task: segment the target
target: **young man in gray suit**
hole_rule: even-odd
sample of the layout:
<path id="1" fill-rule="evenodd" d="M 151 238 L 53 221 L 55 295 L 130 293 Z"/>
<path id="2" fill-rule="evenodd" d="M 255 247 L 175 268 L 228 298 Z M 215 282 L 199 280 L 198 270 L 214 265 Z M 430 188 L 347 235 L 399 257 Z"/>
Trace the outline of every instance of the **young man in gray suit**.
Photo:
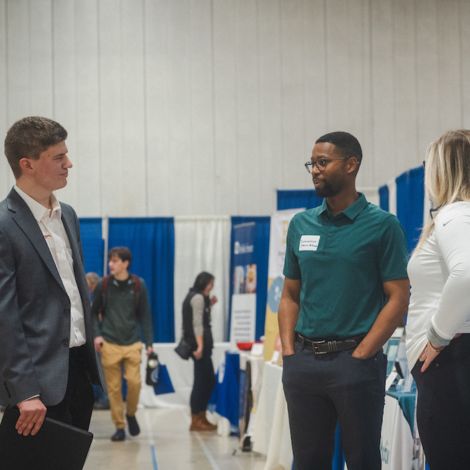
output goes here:
<path id="1" fill-rule="evenodd" d="M 99 383 L 93 346 L 93 337 L 87 286 L 84 272 L 78 220 L 73 208 L 57 200 L 53 192 L 66 186 L 68 173 L 72 166 L 66 145 L 67 131 L 58 123 L 43 117 L 27 117 L 18 121 L 9 129 L 5 141 L 5 153 L 17 183 L 0 206 L 0 405 L 19 408 L 20 415 L 15 428 L 24 436 L 37 434 L 47 416 L 85 429 L 89 427 L 93 405 L 92 383 Z"/>

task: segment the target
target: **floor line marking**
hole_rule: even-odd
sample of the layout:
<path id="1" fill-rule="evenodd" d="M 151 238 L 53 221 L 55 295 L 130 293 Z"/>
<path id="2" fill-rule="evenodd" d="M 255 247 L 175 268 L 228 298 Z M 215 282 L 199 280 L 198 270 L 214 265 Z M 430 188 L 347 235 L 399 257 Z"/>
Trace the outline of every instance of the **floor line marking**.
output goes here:
<path id="1" fill-rule="evenodd" d="M 144 414 L 148 435 L 148 443 L 150 447 L 151 457 L 152 462 L 153 470 L 158 470 L 157 458 L 156 453 L 156 447 L 152 428 L 147 411 L 147 410 L 144 409 Z"/>
<path id="2" fill-rule="evenodd" d="M 217 464 L 209 449 L 203 441 L 198 432 L 195 432 L 194 434 L 200 445 L 213 470 L 220 470 L 220 468 Z"/>
<path id="3" fill-rule="evenodd" d="M 192 434 L 197 440 L 205 455 L 211 466 L 213 470 L 220 470 L 220 469 L 209 449 L 203 441 L 198 432 L 190 431 Z M 187 415 L 182 409 L 181 412 L 185 418 L 189 425 L 190 420 L 189 420 Z"/>
<path id="4" fill-rule="evenodd" d="M 152 460 L 153 470 L 158 470 L 158 467 L 156 455 L 156 449 L 154 444 L 150 445 L 151 454 Z"/>

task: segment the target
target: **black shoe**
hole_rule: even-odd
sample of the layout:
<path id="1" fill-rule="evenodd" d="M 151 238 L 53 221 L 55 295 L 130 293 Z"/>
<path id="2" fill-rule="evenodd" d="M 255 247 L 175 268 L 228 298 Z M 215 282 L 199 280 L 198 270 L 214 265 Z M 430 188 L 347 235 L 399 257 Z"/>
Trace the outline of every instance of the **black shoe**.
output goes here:
<path id="1" fill-rule="evenodd" d="M 117 429 L 115 433 L 111 436 L 111 441 L 116 442 L 124 441 L 126 437 L 124 429 Z"/>
<path id="2" fill-rule="evenodd" d="M 139 425 L 135 416 L 132 416 L 126 415 L 126 417 L 128 425 L 130 435 L 135 436 L 139 435 L 140 433 L 140 429 Z"/>

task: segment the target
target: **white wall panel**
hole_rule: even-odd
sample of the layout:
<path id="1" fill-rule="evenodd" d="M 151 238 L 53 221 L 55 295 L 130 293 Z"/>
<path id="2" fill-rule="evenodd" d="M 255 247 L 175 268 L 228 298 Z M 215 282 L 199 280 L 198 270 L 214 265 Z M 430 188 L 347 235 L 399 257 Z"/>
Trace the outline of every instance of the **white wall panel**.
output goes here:
<path id="1" fill-rule="evenodd" d="M 8 125 L 8 67 L 0 67 L 0 129 L 7 129 Z M 0 0 L 0 64 L 7 64 L 7 5 L 6 0 Z M 11 183 L 11 173 L 6 158 L 2 157 L 0 159 L 0 191 L 2 196 L 6 194 Z"/>
<path id="2" fill-rule="evenodd" d="M 407 0 L 394 0 L 392 9 L 393 29 L 393 47 L 394 55 L 393 59 L 394 101 L 394 143 L 393 156 L 396 163 L 395 167 L 396 175 L 410 168 L 410 162 L 416 162 L 421 155 L 417 158 L 418 150 L 418 144 L 417 139 L 418 135 L 416 114 L 416 99 L 417 93 L 415 60 L 416 46 L 416 41 L 414 15 L 414 3 Z"/>
<path id="3" fill-rule="evenodd" d="M 395 139 L 394 76 L 393 20 L 393 0 L 385 0 L 378 2 L 372 0 L 370 4 L 371 12 L 371 32 L 370 36 L 371 46 L 371 67 L 372 81 L 371 85 L 372 91 L 372 148 L 363 148 L 364 160 L 371 159 L 379 163 L 374 166 L 375 172 L 375 178 L 370 181 L 364 182 L 364 185 L 382 184 L 398 174 L 395 169 L 397 149 L 401 146 Z"/>
<path id="4" fill-rule="evenodd" d="M 122 74 L 122 50 L 121 45 L 122 37 L 121 12 L 120 3 L 115 0 L 98 0 L 98 30 L 99 88 L 100 92 L 99 99 L 100 112 L 99 116 L 100 150 L 99 157 L 102 171 L 101 186 L 101 207 L 102 215 L 110 216 L 131 215 L 127 209 L 127 195 L 134 190 L 124 173 L 123 158 L 133 158 L 133 155 L 125 155 L 122 143 L 123 129 L 123 120 L 122 95 L 123 91 Z"/>
<path id="5" fill-rule="evenodd" d="M 102 198 L 115 197 L 114 191 L 105 195 L 101 190 L 101 178 L 112 175 L 101 173 L 100 144 L 100 108 L 99 104 L 100 92 L 99 69 L 98 0 L 80 0 L 80 2 L 75 2 L 74 17 L 75 22 L 74 45 L 75 54 L 71 57 L 75 60 L 75 86 L 76 128 L 74 138 L 76 143 L 74 147 L 75 177 L 71 178 L 70 186 L 77 189 L 76 193 L 77 203 L 81 208 L 81 214 L 88 216 L 101 213 L 102 205 Z M 86 190 L 83 186 L 84 181 L 87 181 Z"/>
<path id="6" fill-rule="evenodd" d="M 358 185 L 362 187 L 366 186 L 376 179 L 376 164 L 382 165 L 381 157 L 379 163 L 372 152 L 374 139 L 373 132 L 374 126 L 372 92 L 373 84 L 371 56 L 373 47 L 371 39 L 372 35 L 372 14 L 370 6 L 372 0 L 362 0 L 362 8 L 355 9 L 353 4 L 348 3 L 349 11 L 351 15 L 356 15 L 356 21 L 362 31 L 361 39 L 356 41 L 355 51 L 357 59 L 360 63 L 361 68 L 356 70 L 356 88 L 361 90 L 357 95 L 361 97 L 351 97 L 352 104 L 352 112 L 359 120 L 360 125 L 358 133 L 363 150 L 366 152 L 358 177 Z M 359 11 L 359 19 L 357 17 Z"/>
<path id="7" fill-rule="evenodd" d="M 303 59 L 304 101 L 304 139 L 305 150 L 302 161 L 296 161 L 297 179 L 296 187 L 305 187 L 311 184 L 311 179 L 302 166 L 310 157 L 314 142 L 319 137 L 329 131 L 328 120 L 328 99 L 327 86 L 328 82 L 327 73 L 326 32 L 325 18 L 326 10 L 324 0 L 304 0 L 302 24 L 303 33 L 304 61 Z"/>
<path id="8" fill-rule="evenodd" d="M 461 37 L 460 38 L 460 57 L 461 71 L 460 86 L 462 93 L 462 123 L 459 124 L 465 128 L 470 128 L 470 86 L 467 85 L 470 83 L 470 61 L 466 58 L 470 57 L 470 2 L 467 0 L 460 0 L 459 6 L 460 28 Z"/>
<path id="9" fill-rule="evenodd" d="M 170 170 L 170 207 L 173 213 L 186 215 L 195 213 L 193 210 L 194 202 L 192 198 L 193 180 L 192 169 L 197 166 L 200 155 L 193 154 L 191 143 L 191 86 L 190 82 L 191 76 L 191 60 L 190 55 L 191 47 L 189 34 L 191 22 L 190 0 L 182 0 L 175 2 L 169 2 L 170 7 L 169 18 L 169 48 L 170 80 L 168 92 L 169 96 L 169 107 L 168 112 L 170 145 L 168 155 Z"/>
<path id="10" fill-rule="evenodd" d="M 438 22 L 437 26 L 438 44 L 438 52 L 439 102 L 439 123 L 441 128 L 454 128 L 461 127 L 462 117 L 462 100 L 461 87 L 470 85 L 468 82 L 466 84 L 462 83 L 461 64 L 461 60 L 466 61 L 467 57 L 461 57 L 460 51 L 461 47 L 460 36 L 460 22 L 459 18 L 460 10 L 458 0 L 439 0 L 437 14 Z"/>
<path id="11" fill-rule="evenodd" d="M 5 67 L 7 72 L 8 88 L 7 106 L 9 114 L 8 118 L 11 123 L 24 116 L 33 113 L 31 98 L 32 88 L 32 82 L 30 62 L 30 54 L 31 42 L 29 26 L 30 19 L 29 0 L 19 0 L 14 2 L 7 0 L 7 54 Z"/>
<path id="12" fill-rule="evenodd" d="M 122 135 L 121 139 L 122 155 L 122 163 L 120 180 L 125 183 L 123 207 L 127 208 L 126 213 L 138 216 L 146 215 L 148 211 L 146 198 L 147 194 L 147 155 L 145 109 L 144 48 L 144 33 L 143 0 L 121 0 L 121 77 Z"/>
<path id="13" fill-rule="evenodd" d="M 349 59 L 351 43 L 351 33 L 354 29 L 354 37 L 357 37 L 359 30 L 356 24 L 351 24 L 351 19 L 348 13 L 348 0 L 331 0 L 324 3 L 326 7 L 325 14 L 325 20 L 326 29 L 325 33 L 327 88 L 326 86 L 327 100 L 327 104 L 329 112 L 327 125 L 329 130 L 351 130 L 352 122 L 349 98 L 351 94 L 352 81 L 352 72 Z"/>
<path id="14" fill-rule="evenodd" d="M 31 107 L 33 114 L 48 116 L 52 115 L 53 111 L 53 84 L 52 63 L 53 59 L 52 54 L 52 4 L 51 0 L 30 0 L 29 5 L 29 12 L 30 20 L 29 24 L 30 44 L 29 50 L 30 60 L 31 98 Z"/>
<path id="15" fill-rule="evenodd" d="M 416 5 L 415 33 L 416 39 L 416 60 L 415 65 L 417 89 L 417 114 L 416 119 L 418 136 L 418 154 L 417 163 L 424 159 L 425 152 L 430 142 L 437 138 L 442 131 L 439 124 L 439 81 L 437 24 L 437 0 L 417 0 Z"/>
<path id="16" fill-rule="evenodd" d="M 215 178 L 214 185 L 216 190 L 215 213 L 238 214 L 238 202 L 240 187 L 237 172 L 237 123 L 236 100 L 237 93 L 236 74 L 236 19 L 237 3 L 232 0 L 218 0 L 213 3 L 212 19 L 213 25 L 213 64 L 214 86 L 213 95 L 214 117 L 214 136 Z"/>
<path id="17" fill-rule="evenodd" d="M 305 132 L 304 127 L 305 123 L 304 64 L 303 58 L 305 53 L 303 35 L 303 2 L 299 0 L 294 0 L 287 2 L 281 0 L 281 16 L 280 20 L 281 26 L 281 82 L 282 144 L 281 166 L 283 175 L 282 188 L 298 188 L 305 185 L 305 177 L 302 165 L 307 159 L 311 149 L 311 145 L 307 145 L 304 140 Z"/>
<path id="18" fill-rule="evenodd" d="M 214 139 L 213 90 L 212 55 L 212 9 L 210 0 L 190 0 L 190 6 L 189 53 L 190 67 L 191 125 L 191 148 L 189 154 L 191 161 L 191 199 L 193 203 L 192 213 L 215 213 L 215 188 L 213 183 L 215 178 L 214 153 L 213 143 Z M 198 158 L 194 159 L 195 154 Z"/>
<path id="19" fill-rule="evenodd" d="M 275 199 L 273 195 L 273 188 L 283 187 L 283 162 L 282 125 L 283 121 L 281 93 L 281 64 L 280 9 L 281 0 L 258 0 L 257 5 L 258 31 L 258 51 L 259 71 L 258 104 L 259 119 L 258 126 L 259 135 L 258 152 L 258 163 L 259 179 L 257 185 L 259 189 L 257 200 L 259 205 L 257 209 L 260 214 L 269 213 L 275 209 Z"/>
<path id="20" fill-rule="evenodd" d="M 60 193 L 61 198 L 80 208 L 81 214 L 86 215 L 86 204 L 78 206 L 80 188 L 84 186 L 80 183 L 81 175 L 86 176 L 89 180 L 93 179 L 92 168 L 85 174 L 81 168 L 82 157 L 81 148 L 87 142 L 80 142 L 80 127 L 86 124 L 86 119 L 80 119 L 77 104 L 77 83 L 81 74 L 77 68 L 76 37 L 77 27 L 74 2 L 73 0 L 52 1 L 51 41 L 52 59 L 51 69 L 52 77 L 52 117 L 62 124 L 68 131 L 67 145 L 70 159 L 74 165 L 70 172 L 69 183 Z M 83 202 L 85 203 L 87 193 L 94 190 L 99 191 L 100 182 L 95 189 L 89 186 L 87 191 L 81 191 L 84 196 Z M 93 138 L 99 138 L 99 132 L 95 132 Z"/>
<path id="21" fill-rule="evenodd" d="M 342 129 L 356 133 L 364 149 L 364 161 L 358 180 L 360 187 L 375 187 L 419 163 L 429 142 L 448 129 L 470 125 L 470 11 L 467 0 L 9 0 L 0 0 L 0 129 L 1 137 L 15 120 L 25 115 L 46 114 L 62 122 L 69 132 L 68 144 L 74 165 L 68 186 L 60 196 L 74 204 L 80 215 L 138 216 L 143 215 L 268 214 L 274 209 L 276 188 L 310 188 L 312 183 L 302 167 L 310 153 L 315 138 L 328 131 Z M 13 180 L 4 159 L 0 165 L 0 188 L 5 194 Z"/>
<path id="22" fill-rule="evenodd" d="M 257 212 L 254 206 L 259 196 L 260 189 L 259 184 L 261 171 L 259 155 L 259 98 L 258 39 L 257 30 L 258 22 L 256 2 L 251 2 L 243 0 L 238 0 L 236 12 L 236 56 L 235 61 L 236 95 L 236 147 L 237 181 L 238 185 L 237 190 L 238 213 Z"/>
<path id="23" fill-rule="evenodd" d="M 145 40 L 145 109 L 147 128 L 147 196 L 149 215 L 158 215 L 167 216 L 172 215 L 170 189 L 180 175 L 170 172 L 169 143 L 169 90 L 171 80 L 170 71 L 169 38 L 169 29 L 173 26 L 169 25 L 169 16 L 170 6 L 167 0 L 146 0 L 144 20 Z"/>

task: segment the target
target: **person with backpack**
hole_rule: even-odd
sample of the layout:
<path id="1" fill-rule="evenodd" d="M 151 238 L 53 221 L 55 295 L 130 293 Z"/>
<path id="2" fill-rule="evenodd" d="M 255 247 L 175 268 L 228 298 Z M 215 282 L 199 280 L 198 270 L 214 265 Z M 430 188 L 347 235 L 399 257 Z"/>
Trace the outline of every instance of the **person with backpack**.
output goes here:
<path id="1" fill-rule="evenodd" d="M 135 415 L 137 410 L 141 386 L 140 363 L 141 365 L 142 337 L 145 343 L 147 355 L 153 351 L 152 343 L 153 335 L 152 323 L 147 291 L 144 280 L 130 273 L 131 253 L 127 247 L 116 247 L 110 250 L 108 263 L 110 275 L 103 278 L 96 288 L 92 308 L 92 314 L 95 321 L 95 350 L 100 352 L 109 398 L 112 419 L 116 427 L 115 433 L 111 436 L 111 440 L 115 442 L 124 441 L 126 437 L 122 391 L 123 371 L 127 386 L 126 409 L 126 418 L 130 435 L 135 436 L 140 433 L 140 428 Z"/>

